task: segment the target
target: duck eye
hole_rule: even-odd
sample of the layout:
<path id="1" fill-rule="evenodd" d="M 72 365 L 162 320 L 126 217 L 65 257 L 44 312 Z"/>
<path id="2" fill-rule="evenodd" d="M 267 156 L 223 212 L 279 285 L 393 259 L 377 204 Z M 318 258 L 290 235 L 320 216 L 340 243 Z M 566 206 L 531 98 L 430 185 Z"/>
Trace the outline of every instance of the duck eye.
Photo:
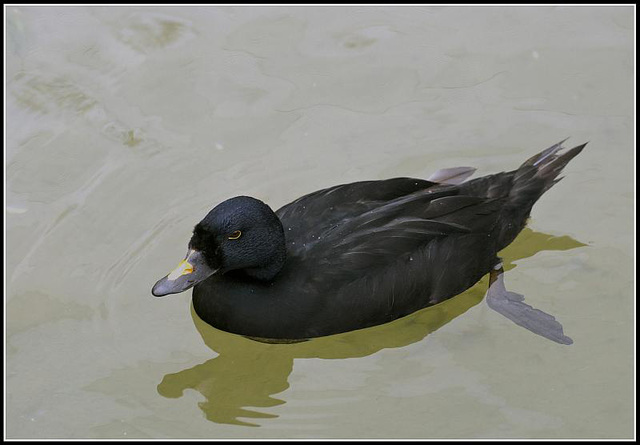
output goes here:
<path id="1" fill-rule="evenodd" d="M 239 238 L 240 238 L 241 234 L 242 234 L 240 230 L 236 230 L 230 235 L 228 237 L 229 240 L 235 240 Z"/>

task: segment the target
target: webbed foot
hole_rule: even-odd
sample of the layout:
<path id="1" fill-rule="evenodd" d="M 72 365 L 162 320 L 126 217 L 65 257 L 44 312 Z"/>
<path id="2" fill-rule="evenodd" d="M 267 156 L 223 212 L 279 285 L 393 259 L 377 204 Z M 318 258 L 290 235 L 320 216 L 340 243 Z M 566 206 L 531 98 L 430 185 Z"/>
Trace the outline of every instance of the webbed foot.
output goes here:
<path id="1" fill-rule="evenodd" d="M 503 315 L 515 323 L 536 334 L 544 337 L 558 343 L 568 345 L 572 344 L 574 341 L 563 333 L 563 327 L 553 316 L 524 303 L 524 296 L 510 291 L 506 290 L 504 283 L 504 271 L 500 263 L 490 274 L 490 283 L 486 298 L 487 303 L 490 308 Z"/>

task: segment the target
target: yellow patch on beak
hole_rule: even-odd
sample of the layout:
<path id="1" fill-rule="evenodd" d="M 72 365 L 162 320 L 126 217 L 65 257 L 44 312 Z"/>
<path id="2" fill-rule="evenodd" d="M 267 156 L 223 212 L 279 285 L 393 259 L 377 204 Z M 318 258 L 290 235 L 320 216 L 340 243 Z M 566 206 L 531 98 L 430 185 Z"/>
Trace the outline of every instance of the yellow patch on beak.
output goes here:
<path id="1" fill-rule="evenodd" d="M 194 271 L 193 266 L 185 260 L 182 260 L 179 264 L 167 277 L 168 280 L 174 280 L 183 275 L 189 274 Z"/>

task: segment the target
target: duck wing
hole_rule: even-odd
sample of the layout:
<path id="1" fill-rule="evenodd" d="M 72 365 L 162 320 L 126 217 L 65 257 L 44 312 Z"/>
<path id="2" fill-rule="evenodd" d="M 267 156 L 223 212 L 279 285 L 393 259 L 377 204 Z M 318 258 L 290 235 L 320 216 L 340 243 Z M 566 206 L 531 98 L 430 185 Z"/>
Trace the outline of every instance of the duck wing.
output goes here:
<path id="1" fill-rule="evenodd" d="M 444 237 L 473 234 L 489 235 L 495 226 L 504 198 L 488 198 L 462 194 L 460 186 L 436 184 L 431 183 L 428 187 L 386 200 L 360 199 L 334 203 L 334 209 L 340 209 L 340 215 L 316 219 L 309 227 L 310 234 L 298 233 L 295 220 L 288 219 L 300 209 L 291 209 L 282 215 L 284 222 L 290 222 L 294 227 L 285 226 L 285 233 L 290 234 L 287 240 L 288 254 L 322 269 L 322 278 L 350 278 L 379 267 L 384 267 L 400 259 L 410 259 L 413 254 L 435 240 Z M 375 188 L 375 183 L 384 181 L 369 182 L 368 187 Z M 305 217 L 310 218 L 309 214 L 299 213 Z M 376 196 L 375 190 L 368 196 Z M 410 178 L 402 178 L 405 182 Z"/>
<path id="2" fill-rule="evenodd" d="M 290 255 L 304 254 L 307 250 L 307 246 L 314 244 L 323 233 L 345 221 L 363 214 L 401 197 L 420 191 L 440 188 L 440 184 L 426 180 L 410 178 L 393 178 L 393 179 L 374 181 L 364 181 L 338 185 L 307 194 L 284 206 L 275 212 L 280 219 L 284 229 L 288 251 Z"/>

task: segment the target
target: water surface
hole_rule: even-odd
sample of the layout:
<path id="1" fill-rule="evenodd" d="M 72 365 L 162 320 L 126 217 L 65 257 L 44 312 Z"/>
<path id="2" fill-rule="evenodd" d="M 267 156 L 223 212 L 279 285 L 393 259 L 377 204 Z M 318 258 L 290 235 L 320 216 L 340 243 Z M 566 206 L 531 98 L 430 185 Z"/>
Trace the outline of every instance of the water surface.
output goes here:
<path id="1" fill-rule="evenodd" d="M 6 435 L 11 438 L 389 438 L 628 438 L 633 436 L 634 316 L 634 200 L 633 9 L 629 7 L 52 7 L 9 7 L 7 12 L 6 193 Z M 191 311 L 189 293 L 158 299 L 150 295 L 151 286 L 181 259 L 193 226 L 218 202 L 241 193 L 254 196 L 277 208 L 306 193 L 338 183 L 401 176 L 427 177 L 438 168 L 466 165 L 478 166 L 477 176 L 512 169 L 536 152 L 568 136 L 576 144 L 590 140 L 588 148 L 567 167 L 564 180 L 546 194 L 534 208 L 529 228 L 504 252 L 509 289 L 524 294 L 528 303 L 555 316 L 575 343 L 566 347 L 532 334 L 489 309 L 483 301 L 486 279 L 460 296 L 387 325 L 291 345 L 262 344 L 208 327 Z"/>

